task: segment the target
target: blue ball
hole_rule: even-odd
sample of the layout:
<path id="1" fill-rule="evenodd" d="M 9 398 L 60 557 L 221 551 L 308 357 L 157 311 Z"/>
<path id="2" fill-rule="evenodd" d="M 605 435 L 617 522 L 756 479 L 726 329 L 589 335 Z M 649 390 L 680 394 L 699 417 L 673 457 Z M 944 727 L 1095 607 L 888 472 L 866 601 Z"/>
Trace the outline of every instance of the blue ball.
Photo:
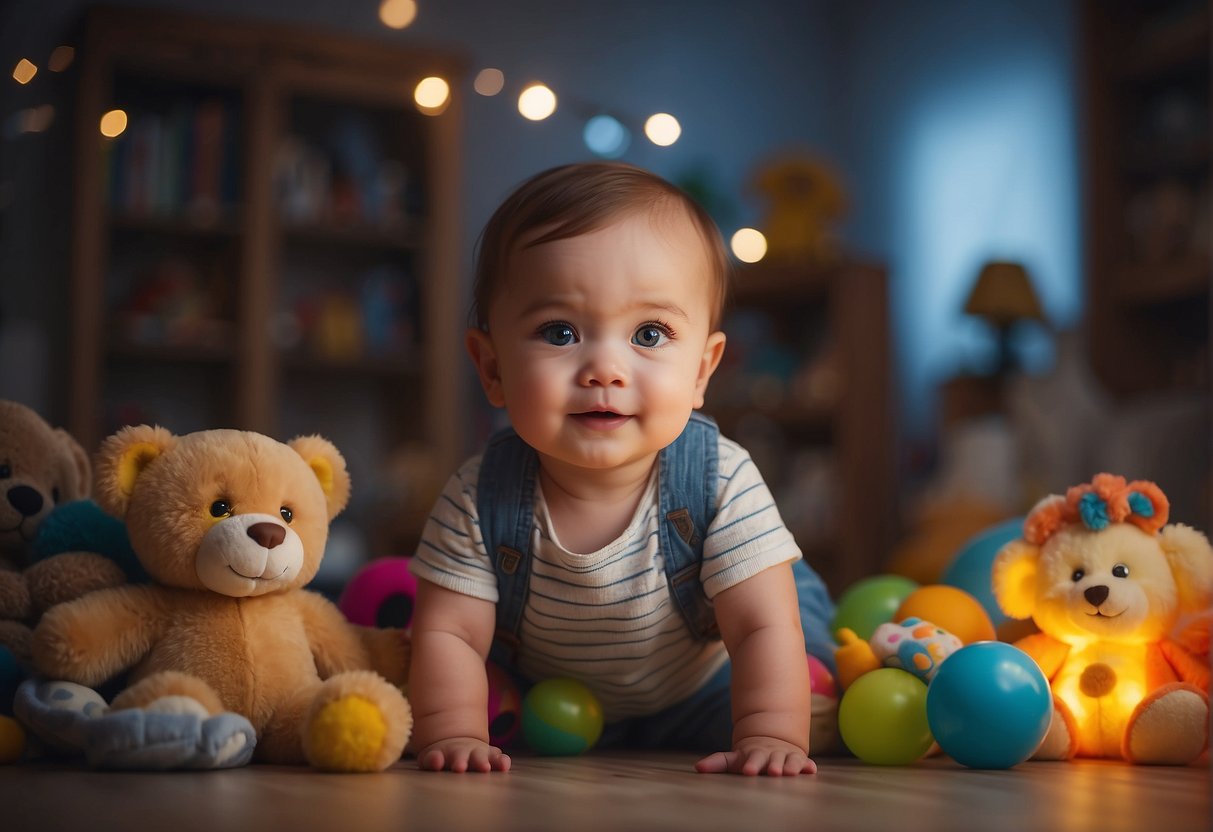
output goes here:
<path id="1" fill-rule="evenodd" d="M 1022 536 L 1024 517 L 1019 517 L 988 528 L 969 539 L 961 548 L 942 575 L 940 582 L 963 590 L 974 596 L 982 605 L 996 628 L 1008 620 L 995 599 L 992 587 L 992 566 L 996 555 L 1005 544 Z"/>
<path id="2" fill-rule="evenodd" d="M 928 688 L 926 706 L 929 728 L 941 749 L 959 763 L 972 768 L 1002 769 L 1011 767 L 1029 758 L 1045 737 L 1052 715 L 1052 699 L 1049 683 L 1035 661 L 1022 650 L 1004 642 L 984 641 L 966 645 L 942 662 Z"/>

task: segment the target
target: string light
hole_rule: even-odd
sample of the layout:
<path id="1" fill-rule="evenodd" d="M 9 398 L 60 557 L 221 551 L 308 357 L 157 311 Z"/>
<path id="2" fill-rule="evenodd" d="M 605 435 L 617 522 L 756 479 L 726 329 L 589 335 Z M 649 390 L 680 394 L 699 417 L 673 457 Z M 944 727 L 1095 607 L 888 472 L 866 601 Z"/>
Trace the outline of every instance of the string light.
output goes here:
<path id="1" fill-rule="evenodd" d="M 675 117 L 667 113 L 658 113 L 649 117 L 644 128 L 646 136 L 655 144 L 661 146 L 668 146 L 674 144 L 681 135 L 681 126 Z"/>
<path id="2" fill-rule="evenodd" d="M 526 87 L 519 96 L 518 103 L 518 109 L 521 115 L 530 120 L 539 121 L 546 119 L 556 110 L 557 100 L 553 91 L 545 85 L 540 83 L 535 83 Z"/>
<path id="3" fill-rule="evenodd" d="M 12 77 L 20 84 L 24 85 L 29 83 L 37 73 L 37 66 L 27 59 L 22 57 L 16 64 L 12 72 Z"/>
<path id="4" fill-rule="evenodd" d="M 52 72 L 62 72 L 69 68 L 73 61 L 75 52 L 72 46 L 61 45 L 53 50 L 48 60 L 48 69 Z"/>
<path id="5" fill-rule="evenodd" d="M 494 68 L 485 68 L 478 73 L 473 84 L 474 90 L 481 95 L 488 97 L 494 96 L 501 92 L 504 87 L 504 75 L 501 70 Z"/>
<path id="6" fill-rule="evenodd" d="M 443 112 L 450 102 L 450 88 L 447 81 L 437 76 L 432 76 L 422 79 L 416 86 L 414 92 L 414 101 L 421 112 L 428 115 L 437 115 Z"/>
<path id="7" fill-rule="evenodd" d="M 126 113 L 120 109 L 115 109 L 107 112 L 101 117 L 100 124 L 100 131 L 102 135 L 110 138 L 114 138 L 120 135 L 127 129 L 128 123 L 128 118 Z"/>
<path id="8" fill-rule="evenodd" d="M 379 18 L 384 25 L 390 28 L 399 30 L 408 27 L 416 17 L 418 9 L 416 0 L 383 0 L 379 8 Z"/>
<path id="9" fill-rule="evenodd" d="M 607 114 L 599 114 L 589 119 L 586 123 L 583 133 L 584 140 L 588 148 L 597 155 L 608 158 L 617 158 L 625 152 L 630 143 L 630 131 L 616 118 Z"/>
<path id="10" fill-rule="evenodd" d="M 756 263 L 762 260 L 767 251 L 767 242 L 765 236 L 755 228 L 743 227 L 733 234 L 730 241 L 731 250 L 738 259 L 745 263 Z"/>

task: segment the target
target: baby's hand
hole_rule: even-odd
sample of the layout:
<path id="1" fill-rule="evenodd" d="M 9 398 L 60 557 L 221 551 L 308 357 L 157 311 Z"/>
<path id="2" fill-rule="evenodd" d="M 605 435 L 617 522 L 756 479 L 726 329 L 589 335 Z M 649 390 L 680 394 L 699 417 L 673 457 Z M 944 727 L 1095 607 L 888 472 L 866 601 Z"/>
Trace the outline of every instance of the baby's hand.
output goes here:
<path id="1" fill-rule="evenodd" d="M 697 762 L 695 769 L 701 773 L 732 773 L 752 776 L 762 774 L 773 776 L 808 774 L 816 773 L 817 766 L 800 747 L 782 740 L 769 737 L 747 737 L 737 742 L 734 749 L 728 752 L 717 752 Z"/>
<path id="2" fill-rule="evenodd" d="M 418 755 L 419 769 L 436 771 L 447 770 L 458 773 L 470 771 L 478 772 L 509 771 L 511 764 L 511 758 L 499 748 L 491 746 L 479 739 L 468 737 L 455 737 L 436 742 L 423 749 Z"/>

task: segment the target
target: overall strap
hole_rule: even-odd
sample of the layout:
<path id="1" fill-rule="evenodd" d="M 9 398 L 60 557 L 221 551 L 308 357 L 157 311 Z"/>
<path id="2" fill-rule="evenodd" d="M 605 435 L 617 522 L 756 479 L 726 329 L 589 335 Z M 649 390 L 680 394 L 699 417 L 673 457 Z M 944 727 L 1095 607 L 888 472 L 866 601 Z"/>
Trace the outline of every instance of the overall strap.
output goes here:
<path id="1" fill-rule="evenodd" d="M 702 640 L 720 638 L 713 608 L 703 589 L 700 578 L 704 538 L 714 517 L 717 491 L 719 431 L 713 419 L 694 411 L 687 426 L 679 437 L 659 454 L 659 544 L 671 596 L 692 633 Z"/>
<path id="2" fill-rule="evenodd" d="M 506 428 L 495 434 L 490 440 L 483 454 L 477 485 L 477 507 L 482 538 L 496 573 L 499 597 L 496 607 L 496 630 L 490 656 L 498 664 L 511 665 L 517 649 L 523 613 L 528 592 L 531 566 L 530 535 L 532 529 L 538 458 L 534 450 L 521 440 L 512 429 Z"/>

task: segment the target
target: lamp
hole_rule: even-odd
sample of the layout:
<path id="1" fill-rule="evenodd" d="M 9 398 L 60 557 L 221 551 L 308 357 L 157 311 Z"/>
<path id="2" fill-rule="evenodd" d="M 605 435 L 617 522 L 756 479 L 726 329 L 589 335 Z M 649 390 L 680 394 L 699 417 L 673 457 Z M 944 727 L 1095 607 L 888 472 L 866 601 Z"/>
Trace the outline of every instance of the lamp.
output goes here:
<path id="1" fill-rule="evenodd" d="M 1010 332 L 1016 322 L 1027 319 L 1044 320 L 1043 311 L 1026 269 L 1019 263 L 1000 261 L 990 261 L 983 266 L 963 308 L 966 313 L 985 318 L 995 329 L 998 337 L 999 358 L 996 374 L 1000 376 L 1013 369 L 1015 363 L 1010 342 Z"/>

